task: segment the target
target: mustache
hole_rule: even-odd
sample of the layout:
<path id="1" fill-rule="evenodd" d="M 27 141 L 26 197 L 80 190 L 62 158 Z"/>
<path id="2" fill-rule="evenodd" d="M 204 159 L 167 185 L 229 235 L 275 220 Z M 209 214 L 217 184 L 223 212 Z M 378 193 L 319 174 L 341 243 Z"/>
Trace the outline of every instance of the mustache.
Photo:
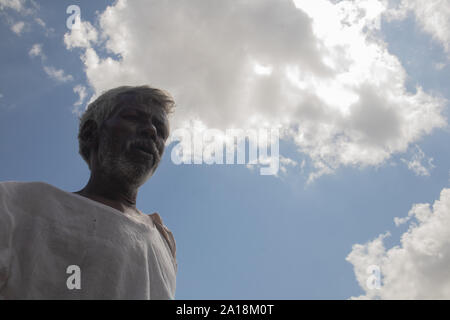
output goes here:
<path id="1" fill-rule="evenodd" d="M 160 157 L 160 152 L 157 147 L 155 142 L 151 139 L 137 139 L 135 140 L 129 141 L 127 144 L 127 149 L 130 150 L 128 149 L 138 148 L 143 150 L 152 154 L 159 159 Z"/>

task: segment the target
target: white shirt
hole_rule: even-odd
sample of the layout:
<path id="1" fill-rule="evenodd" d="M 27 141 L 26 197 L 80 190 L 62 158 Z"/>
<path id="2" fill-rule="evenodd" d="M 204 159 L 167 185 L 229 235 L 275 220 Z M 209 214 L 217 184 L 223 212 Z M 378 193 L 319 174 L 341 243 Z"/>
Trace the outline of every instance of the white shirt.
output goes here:
<path id="1" fill-rule="evenodd" d="M 165 226 L 157 213 L 150 215 L 129 212 L 123 213 L 108 206 L 73 193 L 64 191 L 44 182 L 0 182 L 0 299 L 175 299 L 177 265 L 175 239 L 169 229 Z"/>

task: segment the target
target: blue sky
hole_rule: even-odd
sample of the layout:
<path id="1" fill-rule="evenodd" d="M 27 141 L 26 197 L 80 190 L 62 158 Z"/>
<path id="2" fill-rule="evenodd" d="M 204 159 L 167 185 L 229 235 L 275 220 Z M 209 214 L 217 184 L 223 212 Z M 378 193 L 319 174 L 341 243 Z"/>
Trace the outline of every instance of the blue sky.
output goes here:
<path id="1" fill-rule="evenodd" d="M 349 153 L 344 159 L 338 146 L 338 154 L 323 154 L 334 147 L 333 139 L 316 140 L 316 146 L 311 146 L 293 136 L 280 142 L 280 154 L 298 163 L 276 176 L 263 176 L 243 165 L 174 165 L 170 156 L 174 143 L 167 147 L 162 163 L 154 176 L 139 190 L 138 207 L 146 213 L 159 212 L 164 222 L 173 231 L 177 244 L 178 271 L 176 299 L 346 299 L 350 297 L 421 297 L 408 292 L 393 296 L 394 288 L 402 288 L 403 280 L 393 276 L 396 265 L 386 252 L 371 256 L 370 245 L 388 230 L 392 235 L 384 240 L 384 248 L 409 248 L 408 242 L 401 242 L 401 237 L 428 222 L 420 219 L 416 224 L 395 226 L 394 217 L 406 217 L 415 203 L 433 203 L 440 198 L 441 191 L 449 187 L 450 169 L 449 129 L 446 121 L 450 96 L 448 27 L 446 38 L 427 29 L 415 6 L 404 0 L 403 16 L 387 19 L 390 11 L 386 10 L 372 36 L 385 43 L 386 53 L 397 59 L 406 76 L 402 93 L 406 100 L 420 86 L 429 97 L 434 121 L 423 115 L 423 127 L 407 127 L 415 119 L 405 120 L 404 130 L 418 130 L 419 135 L 392 137 L 407 144 L 407 149 L 396 148 L 382 142 L 372 149 L 353 141 L 345 126 L 334 129 L 340 134 L 347 134 L 357 153 L 371 152 L 365 158 Z M 146 81 L 146 73 L 129 74 L 127 70 L 142 64 L 145 71 L 156 70 L 147 79 L 173 92 L 180 110 L 174 121 L 178 126 L 192 113 L 210 127 L 226 128 L 232 122 L 244 126 L 242 117 L 225 102 L 206 106 L 201 103 L 235 91 L 226 82 L 228 75 L 212 76 L 214 87 L 223 90 L 211 96 L 201 90 L 185 92 L 186 82 L 178 83 L 172 78 L 189 79 L 190 73 L 178 75 L 169 67 L 173 77 L 160 73 L 158 66 L 147 67 L 152 61 L 165 62 L 163 53 L 175 59 L 177 54 L 187 56 L 204 48 L 185 46 L 185 52 L 180 52 L 170 33 L 166 44 L 157 36 L 149 41 L 137 38 L 147 22 L 163 13 L 164 8 L 155 1 L 147 3 L 149 20 L 145 22 L 131 16 L 138 10 L 129 3 L 118 9 L 119 4 L 105 1 L 64 1 L 39 3 L 19 1 L 20 7 L 3 0 L 0 7 L 1 42 L 0 105 L 0 181 L 44 181 L 69 192 L 81 189 L 89 178 L 88 168 L 78 154 L 76 110 L 81 111 L 92 96 L 114 85 Z M 81 9 L 81 19 L 113 41 L 108 45 L 104 39 L 80 44 L 80 39 L 88 38 L 88 33 L 73 34 L 66 26 L 66 7 L 76 3 Z M 283 51 L 266 50 L 250 37 L 243 39 L 256 57 L 267 60 L 274 70 L 292 56 Z M 385 286 L 375 294 L 364 288 L 364 271 L 367 266 L 361 260 L 385 267 Z M 273 119 L 272 112 L 283 113 L 283 105 L 271 104 L 260 109 L 246 106 L 244 117 L 260 112 L 264 119 Z M 216 33 L 207 50 L 234 48 L 234 42 L 219 41 L 221 35 Z M 89 50 L 94 50 L 100 60 L 110 57 L 120 66 L 86 62 Z M 180 18 L 162 30 L 192 28 L 192 20 Z M 315 20 L 314 8 L 299 6 L 290 10 L 304 11 L 296 19 Z M 217 12 L 202 9 L 197 23 L 212 23 Z M 202 63 L 223 72 L 217 65 L 231 63 L 226 57 L 210 62 L 206 53 Z M 374 131 L 363 132 L 369 142 L 371 132 L 378 135 L 389 119 L 381 119 Z M 77 85 L 85 88 L 86 96 L 78 107 L 74 104 L 81 98 L 74 90 Z M 249 15 L 248 23 L 243 26 L 244 33 L 254 25 L 256 31 L 261 25 Z M 399 110 L 408 104 L 393 98 L 386 103 Z M 286 30 L 290 36 L 309 39 L 303 30 Z M 109 22 L 98 22 L 109 4 L 112 9 Z M 418 159 L 423 171 L 408 169 L 412 159 Z M 444 14 L 450 10 L 446 1 L 434 1 Z M 300 116 L 298 124 L 309 128 L 315 125 L 312 118 L 304 122 Z M 311 174 L 320 171 L 322 163 L 329 169 L 310 181 Z M 366 255 L 353 249 L 354 244 L 365 244 Z M 29 54 L 36 43 L 40 47 L 39 54 Z M 214 112 L 231 121 L 219 123 Z M 393 80 L 382 85 L 387 89 L 398 84 Z M 256 88 L 253 94 L 270 99 Z M 121 30 L 124 40 L 113 39 Z M 423 270 L 413 276 L 427 278 Z M 312 65 L 314 58 L 300 56 Z M 320 31 L 309 36 L 321 39 Z M 326 101 L 325 108 L 332 108 L 334 103 Z M 195 1 L 193 8 L 201 7 L 201 1 Z M 401 109 L 406 118 L 412 111 Z M 197 101 L 194 93 L 206 96 Z M 422 112 L 420 103 L 411 106 Z M 281 50 L 298 49 L 280 45 Z M 248 7 L 241 6 L 243 18 Z M 291 12 L 285 6 L 279 13 Z M 197 74 L 192 74 L 193 81 L 200 79 Z M 349 261 L 345 260 L 350 253 L 355 253 Z M 430 253 L 417 258 L 426 260 Z M 448 297 L 445 287 L 441 297 Z M 375 103 L 366 108 L 379 108 Z M 23 20 L 24 27 L 15 26 Z M 302 160 L 307 164 L 300 170 Z M 215 32 L 222 29 L 210 26 Z M 222 6 L 233 6 L 230 1 Z M 130 21 L 115 20 L 121 17 Z M 38 17 L 46 26 L 37 22 Z M 72 37 L 65 41 L 65 34 Z"/>

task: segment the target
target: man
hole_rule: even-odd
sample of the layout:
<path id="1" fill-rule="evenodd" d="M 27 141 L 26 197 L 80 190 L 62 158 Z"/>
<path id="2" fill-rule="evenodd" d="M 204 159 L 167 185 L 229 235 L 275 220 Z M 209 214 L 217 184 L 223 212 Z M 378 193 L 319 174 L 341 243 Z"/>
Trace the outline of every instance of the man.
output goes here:
<path id="1" fill-rule="evenodd" d="M 90 179 L 84 188 L 76 192 L 66 192 L 43 182 L 0 182 L 0 298 L 5 299 L 174 299 L 177 273 L 176 246 L 174 238 L 157 213 L 146 215 L 136 208 L 136 199 L 139 187 L 152 176 L 159 164 L 169 133 L 168 116 L 174 106 L 172 98 L 164 91 L 146 86 L 134 87 L 123 86 L 107 91 L 90 104 L 80 120 L 79 139 L 79 152 L 88 165 L 91 172 Z"/>

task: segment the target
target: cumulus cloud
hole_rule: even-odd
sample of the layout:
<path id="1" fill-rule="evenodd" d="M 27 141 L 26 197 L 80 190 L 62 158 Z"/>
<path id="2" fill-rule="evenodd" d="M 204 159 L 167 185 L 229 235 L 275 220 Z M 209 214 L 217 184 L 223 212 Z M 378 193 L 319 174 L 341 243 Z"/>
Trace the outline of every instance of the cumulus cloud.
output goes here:
<path id="1" fill-rule="evenodd" d="M 39 6 L 35 1 L 31 0 L 32 1 L 20 0 L 0 0 L 0 11 L 7 10 L 13 10 L 24 16 L 26 15 L 30 15 L 34 14 Z"/>
<path id="2" fill-rule="evenodd" d="M 46 74 L 51 78 L 59 82 L 65 82 L 73 80 L 73 78 L 70 74 L 66 74 L 64 70 L 55 68 L 51 66 L 44 66 L 43 68 Z"/>
<path id="3" fill-rule="evenodd" d="M 47 59 L 46 58 L 42 50 L 42 44 L 35 43 L 29 51 L 30 58 L 31 57 L 39 57 L 43 60 Z"/>
<path id="4" fill-rule="evenodd" d="M 24 8 L 24 0 L 0 0 L 0 10 L 8 9 L 12 9 L 16 11 L 22 11 Z"/>
<path id="5" fill-rule="evenodd" d="M 411 221 L 408 229 L 401 237 L 400 244 L 389 249 L 385 248 L 383 240 L 389 233 L 381 235 L 377 238 L 363 245 L 359 244 L 354 245 L 352 251 L 346 259 L 353 265 L 358 283 L 366 294 L 356 298 L 367 299 L 379 298 L 384 299 L 450 299 L 450 293 L 450 229 L 450 189 L 442 189 L 440 199 L 434 202 L 433 207 L 428 204 L 415 204 L 405 218 L 396 218 L 397 225 Z M 369 289 L 366 282 L 368 276 L 366 272 L 369 265 L 379 266 L 382 278 L 382 286 L 378 289 Z"/>
<path id="6" fill-rule="evenodd" d="M 403 162 L 407 165 L 408 169 L 412 170 L 417 176 L 429 176 L 431 171 L 435 166 L 433 164 L 433 158 L 429 157 L 427 157 L 418 145 L 416 145 L 413 152 L 412 156 L 410 160 L 405 159 L 401 159 L 402 161 Z"/>
<path id="7" fill-rule="evenodd" d="M 96 43 L 98 39 L 98 34 L 96 29 L 88 22 L 84 21 L 79 24 L 79 27 L 73 28 L 71 33 L 66 33 L 64 36 L 64 42 L 69 50 L 70 49 L 76 47 L 86 48 L 90 47 L 92 43 Z"/>
<path id="8" fill-rule="evenodd" d="M 80 116 L 83 110 L 81 110 L 81 107 L 87 96 L 87 94 L 86 87 L 82 85 L 76 85 L 73 89 L 74 93 L 78 94 L 78 101 L 75 102 L 74 105 L 73 113 L 78 114 L 76 115 Z"/>
<path id="9" fill-rule="evenodd" d="M 128 1 L 120 0 L 100 14 L 97 29 L 87 22 L 82 23 L 82 28 L 68 32 L 64 38 L 67 49 L 81 48 L 87 78 L 96 96 L 106 89 L 125 84 L 148 84 L 166 89 L 174 95 L 178 108 L 173 119 L 173 128 L 182 127 L 190 118 L 200 121 L 205 128 L 225 129 L 230 127 L 251 128 L 261 126 L 283 128 L 282 138 L 293 139 L 300 154 L 306 154 L 310 159 L 314 170 L 309 177 L 309 182 L 342 166 L 380 165 L 396 153 L 405 152 L 411 144 L 434 129 L 447 125 L 442 113 L 445 101 L 426 92 L 419 86 L 414 94 L 405 89 L 406 73 L 398 59 L 387 51 L 387 46 L 378 36 L 381 18 L 389 10 L 385 1 L 365 0 L 332 2 L 324 0 L 298 0 L 294 2 L 289 0 L 215 1 L 198 0 L 169 2 L 163 1 Z M 103 49 L 107 49 L 108 56 L 103 55 Z"/>
<path id="10" fill-rule="evenodd" d="M 450 6 L 448 0 L 429 0 L 425 1 L 415 0 L 401 0 L 398 6 L 394 7 L 389 14 L 393 19 L 404 19 L 409 13 L 413 13 L 423 30 L 428 33 L 443 46 L 446 52 L 450 54 Z"/>
<path id="11" fill-rule="evenodd" d="M 11 26 L 11 30 L 18 35 L 22 35 L 20 34 L 24 31 L 25 23 L 23 21 L 19 21 Z"/>
<path id="12" fill-rule="evenodd" d="M 56 32 L 55 31 L 53 28 L 47 27 L 47 23 L 46 25 L 45 21 L 38 17 L 37 16 L 34 20 L 34 23 L 40 26 L 44 31 L 46 36 L 48 37 Z"/>
<path id="13" fill-rule="evenodd" d="M 25 21 L 21 21 L 15 22 L 13 18 L 6 14 L 1 13 L 5 18 L 6 22 L 10 25 L 11 30 L 18 35 L 21 35 L 23 32 L 31 30 L 30 26 L 37 24 L 38 25 L 45 30 L 46 37 L 55 32 L 53 28 L 47 28 L 45 21 L 39 17 L 37 15 L 39 8 L 39 4 L 33 0 L 29 1 L 23 0 L 0 0 L 0 11 L 9 10 L 13 10 L 20 14 Z"/>
<path id="14" fill-rule="evenodd" d="M 40 18 L 36 18 L 34 19 L 36 23 L 40 26 L 45 29 L 46 27 L 46 23 Z"/>
<path id="15" fill-rule="evenodd" d="M 59 82 L 67 82 L 73 80 L 73 79 L 72 75 L 68 74 L 66 74 L 64 70 L 55 68 L 55 67 L 44 64 L 47 58 L 43 51 L 42 46 L 43 48 L 42 44 L 37 43 L 32 46 L 28 53 L 30 57 L 40 57 L 44 72 L 51 78 Z"/>
<path id="16" fill-rule="evenodd" d="M 300 164 L 296 161 L 290 158 L 282 156 L 280 156 L 280 169 L 283 173 L 287 173 L 287 168 L 290 167 L 295 167 L 299 165 Z"/>

